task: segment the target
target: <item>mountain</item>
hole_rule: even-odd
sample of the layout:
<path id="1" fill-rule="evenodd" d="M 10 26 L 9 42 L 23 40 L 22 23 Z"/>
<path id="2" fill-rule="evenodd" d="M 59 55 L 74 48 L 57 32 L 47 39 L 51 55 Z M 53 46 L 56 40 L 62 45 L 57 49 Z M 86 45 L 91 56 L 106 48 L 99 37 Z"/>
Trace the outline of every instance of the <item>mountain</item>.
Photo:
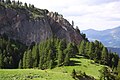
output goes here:
<path id="1" fill-rule="evenodd" d="M 73 42 L 78 43 L 82 40 L 82 36 L 78 33 L 76 29 L 74 29 L 72 25 L 65 19 L 64 19 L 62 15 L 58 14 L 57 12 L 53 13 L 54 12 L 49 12 L 48 10 L 44 9 L 40 9 L 36 8 L 32 5 L 33 6 L 29 5 L 29 8 L 27 5 L 23 6 L 19 4 L 19 5 L 14 4 L 16 3 L 10 3 L 14 5 L 4 5 L 0 4 L 0 35 L 6 34 L 5 35 L 9 38 L 15 40 L 17 40 L 23 43 L 24 44 L 29 45 L 33 42 L 38 43 L 54 36 L 61 39 L 65 39 L 70 42 Z"/>
<path id="2" fill-rule="evenodd" d="M 94 30 L 92 29 L 84 30 L 81 32 L 85 33 L 87 37 L 88 37 L 90 41 L 99 40 L 100 41 L 107 47 L 120 48 L 120 26 L 112 29 L 109 29 L 101 31 Z"/>

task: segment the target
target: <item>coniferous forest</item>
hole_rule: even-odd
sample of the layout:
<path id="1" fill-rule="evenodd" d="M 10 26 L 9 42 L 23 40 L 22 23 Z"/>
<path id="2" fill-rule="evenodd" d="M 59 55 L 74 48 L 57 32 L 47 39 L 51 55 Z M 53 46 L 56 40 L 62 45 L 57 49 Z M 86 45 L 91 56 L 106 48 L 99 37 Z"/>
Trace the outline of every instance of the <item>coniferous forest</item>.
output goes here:
<path id="1" fill-rule="evenodd" d="M 67 66 L 71 65 L 70 62 L 70 58 L 75 57 L 75 55 L 80 55 L 92 60 L 93 60 L 97 63 L 98 63 L 109 66 L 110 67 L 114 69 L 115 68 L 117 68 L 119 59 L 119 57 L 117 54 L 110 51 L 100 42 L 96 40 L 95 42 L 90 42 L 83 40 L 80 44 L 70 43 L 68 42 L 64 39 L 60 40 L 62 39 L 53 38 L 49 39 L 38 44 L 33 43 L 29 46 L 26 46 L 21 43 L 18 42 L 10 39 L 4 38 L 3 39 L 3 35 L 0 39 L 0 64 L 1 64 L 0 68 L 6 68 L 10 69 L 15 68 L 24 68 L 22 69 L 31 68 L 37 68 L 44 69 L 53 68 L 57 66 L 63 66 L 63 65 Z"/>

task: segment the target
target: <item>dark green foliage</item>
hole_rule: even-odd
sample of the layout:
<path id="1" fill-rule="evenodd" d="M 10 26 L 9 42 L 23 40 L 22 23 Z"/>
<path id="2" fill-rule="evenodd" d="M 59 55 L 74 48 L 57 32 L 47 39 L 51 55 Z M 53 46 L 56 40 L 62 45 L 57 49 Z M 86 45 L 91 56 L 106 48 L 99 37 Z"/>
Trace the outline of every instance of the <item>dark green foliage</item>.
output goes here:
<path id="1" fill-rule="evenodd" d="M 89 44 L 88 55 L 90 59 L 93 59 L 95 55 L 94 52 L 95 49 L 94 44 L 95 43 L 91 42 Z"/>
<path id="2" fill-rule="evenodd" d="M 1 53 L 0 54 L 0 69 L 3 68 L 3 57 Z"/>
<path id="3" fill-rule="evenodd" d="M 58 51 L 58 66 L 59 66 L 63 65 L 64 57 L 63 55 L 63 51 L 59 50 Z"/>
<path id="4" fill-rule="evenodd" d="M 26 68 L 32 68 L 32 66 L 33 62 L 31 61 L 33 61 L 32 56 L 31 50 L 28 50 L 26 56 Z"/>
<path id="5" fill-rule="evenodd" d="M 21 69 L 23 68 L 23 61 L 21 60 L 20 59 L 18 68 Z"/>
<path id="6" fill-rule="evenodd" d="M 100 79 L 101 80 L 115 80 L 115 76 L 116 78 L 115 74 L 112 73 L 109 68 L 105 67 L 103 67 L 100 71 L 101 74 Z"/>
<path id="7" fill-rule="evenodd" d="M 106 64 L 107 66 L 108 58 L 108 51 L 106 47 L 103 47 L 102 52 L 101 58 L 102 60 L 102 64 Z"/>
<path id="8" fill-rule="evenodd" d="M 84 40 L 80 43 L 79 50 L 79 54 L 82 55 L 86 55 L 85 50 L 85 41 Z"/>
<path id="9" fill-rule="evenodd" d="M 71 77 L 75 79 L 76 75 L 76 72 L 74 68 L 71 75 L 73 76 Z"/>
<path id="10" fill-rule="evenodd" d="M 67 66 L 68 66 L 70 62 L 70 58 L 69 53 L 66 53 L 64 61 L 64 65 Z"/>
<path id="11" fill-rule="evenodd" d="M 27 3 L 24 3 L 25 8 L 27 9 L 28 7 Z"/>
<path id="12" fill-rule="evenodd" d="M 95 42 L 90 42 L 82 41 L 79 46 L 79 54 L 85 56 L 85 57 L 93 60 L 97 63 L 101 63 L 101 64 L 109 66 L 113 68 L 113 69 L 116 68 L 117 68 L 118 64 L 119 58 L 118 54 L 110 52 L 107 51 L 109 50 L 105 47 L 104 47 L 102 43 L 96 40 Z"/>
<path id="13" fill-rule="evenodd" d="M 74 78 L 76 80 L 95 80 L 94 77 L 89 76 L 84 72 L 82 73 L 81 71 L 77 72 L 79 71 L 76 72 L 74 68 L 71 75 L 73 79 Z"/>
<path id="14" fill-rule="evenodd" d="M 27 52 L 25 50 L 23 58 L 23 68 L 26 68 L 26 60 Z"/>
<path id="15" fill-rule="evenodd" d="M 10 0 L 6 0 L 6 4 L 11 4 L 11 1 Z"/>
<path id="16" fill-rule="evenodd" d="M 24 50 L 25 52 L 26 47 L 27 46 L 25 46 L 19 42 L 17 41 L 12 40 L 7 38 L 7 36 L 3 35 L 1 35 L 0 38 L 0 55 L 2 58 L 1 57 L 2 64 L 3 62 L 2 68 L 18 68 L 20 58 L 22 57 Z"/>

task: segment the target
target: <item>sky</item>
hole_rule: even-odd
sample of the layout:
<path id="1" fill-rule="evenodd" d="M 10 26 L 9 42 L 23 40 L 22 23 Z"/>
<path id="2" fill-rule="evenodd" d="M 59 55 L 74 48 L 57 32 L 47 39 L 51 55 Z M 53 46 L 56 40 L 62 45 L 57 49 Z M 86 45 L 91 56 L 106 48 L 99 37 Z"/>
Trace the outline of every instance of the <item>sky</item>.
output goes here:
<path id="1" fill-rule="evenodd" d="M 34 6 L 42 9 L 48 9 L 49 11 L 58 12 L 58 13 L 63 15 L 64 17 L 65 18 L 66 18 L 71 24 L 73 19 L 75 26 L 78 26 L 80 30 L 93 29 L 98 30 L 102 30 L 109 29 L 120 26 L 120 0 L 18 0 L 24 3 L 25 2 L 32 4 L 36 5 Z"/>

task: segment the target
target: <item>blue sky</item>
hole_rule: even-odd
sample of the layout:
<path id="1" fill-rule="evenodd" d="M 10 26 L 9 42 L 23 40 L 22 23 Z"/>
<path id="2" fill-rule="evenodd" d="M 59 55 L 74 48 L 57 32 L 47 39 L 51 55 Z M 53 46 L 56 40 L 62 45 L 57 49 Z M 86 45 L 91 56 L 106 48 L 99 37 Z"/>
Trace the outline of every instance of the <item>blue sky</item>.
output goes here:
<path id="1" fill-rule="evenodd" d="M 73 20 L 76 26 L 78 26 L 80 30 L 93 29 L 99 30 L 103 30 L 113 28 L 119 26 L 120 26 L 120 0 L 20 0 L 20 1 L 29 3 L 33 4 L 37 7 L 43 9 L 48 9 L 49 11 L 58 12 L 60 14 L 62 14 L 71 24 L 72 20 Z"/>

